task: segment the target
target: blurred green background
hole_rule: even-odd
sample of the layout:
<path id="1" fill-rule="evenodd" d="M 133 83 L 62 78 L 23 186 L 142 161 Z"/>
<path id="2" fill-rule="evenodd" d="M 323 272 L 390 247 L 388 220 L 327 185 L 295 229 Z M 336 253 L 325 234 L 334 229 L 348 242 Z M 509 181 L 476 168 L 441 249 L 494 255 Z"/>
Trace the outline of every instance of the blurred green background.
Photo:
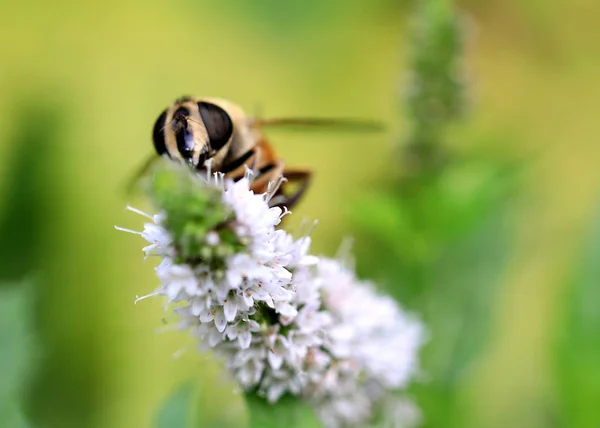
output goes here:
<path id="1" fill-rule="evenodd" d="M 141 229 L 142 219 L 123 210 L 128 201 L 146 209 L 144 201 L 125 194 L 123 186 L 152 149 L 149 133 L 158 113 L 176 97 L 185 94 L 225 97 L 262 116 L 366 117 L 388 123 L 388 132 L 379 135 L 271 132 L 269 136 L 289 164 L 309 165 L 316 171 L 312 189 L 293 217 L 292 228 L 304 218 L 320 220 L 312 236 L 314 252 L 333 255 L 344 237 L 354 236 L 360 274 L 378 279 L 431 326 L 430 348 L 424 353 L 424 379 L 410 391 L 423 410 L 425 427 L 600 427 L 600 293 L 598 289 L 600 246 L 600 151 L 596 139 L 600 132 L 600 50 L 597 20 L 600 4 L 589 0 L 458 2 L 465 33 L 465 64 L 470 112 L 445 130 L 446 150 L 463 160 L 443 175 L 440 198 L 427 191 L 424 219 L 419 236 L 407 237 L 395 209 L 418 213 L 407 197 L 391 198 L 408 163 L 401 161 L 400 146 L 409 126 L 401 91 L 410 73 L 412 3 L 392 0 L 275 2 L 136 1 L 78 2 L 25 0 L 0 5 L 0 240 L 0 270 L 3 298 L 0 412 L 21 404 L 33 427 L 149 427 L 165 397 L 190 377 L 201 386 L 197 398 L 203 426 L 239 426 L 245 419 L 241 397 L 211 357 L 190 351 L 173 360 L 172 354 L 193 342 L 183 333 L 155 333 L 165 325 L 159 299 L 132 305 L 136 294 L 146 294 L 157 285 L 151 261 L 142 262 L 141 239 L 114 231 L 113 224 Z M 13 293 L 33 283 L 35 300 L 30 307 Z M 461 225 L 443 223 L 449 205 Z M 3 415 L 0 426 L 22 426 Z M 379 226 L 388 224 L 382 244 Z"/>

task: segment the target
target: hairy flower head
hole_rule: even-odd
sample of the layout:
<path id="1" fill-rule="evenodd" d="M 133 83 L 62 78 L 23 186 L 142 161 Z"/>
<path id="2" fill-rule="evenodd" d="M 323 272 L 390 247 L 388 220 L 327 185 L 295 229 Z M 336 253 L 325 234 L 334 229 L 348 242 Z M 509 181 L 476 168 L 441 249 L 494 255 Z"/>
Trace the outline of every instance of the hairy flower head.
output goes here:
<path id="1" fill-rule="evenodd" d="M 143 249 L 146 256 L 157 255 L 162 259 L 156 270 L 161 286 L 145 297 L 162 294 L 178 315 L 180 328 L 191 331 L 199 340 L 199 348 L 213 350 L 225 363 L 243 389 L 263 394 L 272 404 L 287 393 L 303 397 L 313 405 L 327 426 L 338 427 L 364 424 L 391 390 L 403 389 L 418 369 L 417 352 L 423 340 L 423 329 L 419 322 L 406 314 L 392 299 L 377 292 L 371 284 L 358 280 L 352 271 L 338 261 L 319 258 L 309 254 L 310 240 L 308 236 L 296 239 L 278 227 L 287 210 L 270 206 L 273 190 L 259 195 L 251 191 L 251 174 L 237 181 L 225 179 L 221 174 L 202 177 L 183 169 L 164 168 L 154 175 L 149 192 L 160 212 L 154 216 L 129 208 L 149 219 L 141 232 L 119 229 L 139 234 L 149 243 Z"/>

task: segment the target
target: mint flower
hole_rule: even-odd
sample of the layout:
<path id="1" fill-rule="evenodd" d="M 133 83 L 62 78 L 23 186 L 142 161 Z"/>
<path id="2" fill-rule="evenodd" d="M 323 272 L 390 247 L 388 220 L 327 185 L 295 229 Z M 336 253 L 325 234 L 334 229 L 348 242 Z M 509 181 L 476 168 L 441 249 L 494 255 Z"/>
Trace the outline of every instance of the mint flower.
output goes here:
<path id="1" fill-rule="evenodd" d="M 327 341 L 324 348 L 332 359 L 322 377 L 309 385 L 311 398 L 322 418 L 332 427 L 364 424 L 371 416 L 375 406 L 385 399 L 389 390 L 402 390 L 418 371 L 418 352 L 425 339 L 423 326 L 418 320 L 405 313 L 393 299 L 377 292 L 372 284 L 358 280 L 350 269 L 338 260 L 321 259 L 316 267 L 312 281 L 320 285 L 323 303 L 332 319 L 327 332 Z"/>
<path id="2" fill-rule="evenodd" d="M 251 174 L 236 182 L 226 179 L 220 174 L 201 176 L 185 168 L 173 169 L 169 168 L 154 175 L 150 193 L 161 212 L 151 215 L 133 208 L 129 210 L 148 218 L 142 231 L 116 228 L 139 235 L 149 243 L 142 249 L 146 257 L 159 256 L 162 260 L 155 270 L 161 286 L 136 301 L 152 296 L 164 296 L 179 318 L 178 326 L 197 337 L 199 350 L 211 350 L 224 361 L 238 383 L 247 393 L 258 393 L 274 404 L 286 393 L 301 397 L 311 403 L 327 427 L 365 426 L 377 408 L 389 402 L 390 390 L 403 390 L 418 370 L 417 354 L 424 337 L 422 325 L 403 311 L 394 300 L 377 292 L 371 284 L 358 280 L 351 270 L 338 261 L 315 257 L 309 254 L 311 240 L 307 235 L 297 240 L 283 230 L 277 229 L 288 210 L 270 206 L 278 185 L 271 185 L 265 194 L 255 194 L 250 190 Z M 402 408 L 410 408 L 410 400 L 402 399 Z"/>

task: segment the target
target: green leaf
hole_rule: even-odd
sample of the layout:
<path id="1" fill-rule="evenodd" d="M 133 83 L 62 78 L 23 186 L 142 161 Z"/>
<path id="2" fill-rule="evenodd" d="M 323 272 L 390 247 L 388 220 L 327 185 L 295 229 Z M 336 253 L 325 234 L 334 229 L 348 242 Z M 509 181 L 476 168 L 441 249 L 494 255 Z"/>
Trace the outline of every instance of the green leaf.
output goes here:
<path id="1" fill-rule="evenodd" d="M 250 393 L 245 396 L 249 417 L 249 428 L 301 428 L 320 427 L 322 426 L 312 410 L 302 399 L 290 395 L 286 395 L 281 398 L 274 404 L 270 404 L 263 398 L 254 393 Z"/>
<path id="2" fill-rule="evenodd" d="M 4 427 L 13 428 L 28 428 L 32 426 L 26 419 L 23 413 L 21 408 L 18 404 L 13 401 L 9 402 L 4 402 L 0 404 L 0 426 Z"/>
<path id="3" fill-rule="evenodd" d="M 44 226 L 48 220 L 49 197 L 45 183 L 49 182 L 49 176 L 55 177 L 55 170 L 50 176 L 48 171 L 52 168 L 57 142 L 56 134 L 61 122 L 55 111 L 36 98 L 35 101 L 22 101 L 14 106 L 16 114 L 8 116 L 14 124 L 15 135 L 10 138 L 11 148 L 8 161 L 3 172 L 7 176 L 6 188 L 2 191 L 3 202 L 0 212 L 0 234 L 3 243 L 0 247 L 0 258 L 2 265 L 0 272 L 0 285 L 9 284 L 22 278 L 38 268 Z M 36 119 L 32 122 L 31 111 L 36 111 Z M 32 156 L 32 147 L 36 148 L 35 156 Z"/>
<path id="4" fill-rule="evenodd" d="M 507 189 L 514 189 L 512 174 L 489 174 L 490 178 L 484 185 L 482 180 L 473 180 L 472 176 L 480 177 L 486 175 L 487 169 L 465 170 L 463 166 L 452 172 L 456 175 L 454 182 L 422 187 L 420 194 L 394 199 L 390 191 L 388 198 L 371 198 L 371 203 L 362 207 L 364 219 L 361 226 L 376 241 L 374 246 L 360 245 L 358 261 L 368 268 L 363 270 L 368 277 L 385 272 L 388 291 L 404 305 L 422 315 L 432 338 L 423 353 L 424 369 L 431 381 L 416 387 L 417 402 L 423 407 L 427 426 L 442 426 L 444 417 L 452 425 L 460 426 L 460 412 L 459 393 L 472 365 L 485 345 L 489 333 L 491 309 L 506 265 L 514 230 L 510 204 L 506 199 Z M 366 209 L 373 213 L 371 218 L 378 220 L 376 226 L 367 227 Z M 465 188 L 462 197 L 458 190 L 473 181 L 479 184 L 474 188 Z"/>
<path id="5" fill-rule="evenodd" d="M 157 428 L 192 428 L 192 407 L 195 396 L 195 389 L 192 382 L 186 382 L 173 392 L 162 405 L 156 417 L 154 427 Z"/>
<path id="6" fill-rule="evenodd" d="M 409 220 L 398 197 L 390 192 L 384 192 L 375 190 L 361 196 L 355 203 L 351 215 L 352 220 L 365 232 L 375 237 L 383 242 L 390 248 L 394 248 L 402 247 L 411 234 L 411 225 Z"/>
<path id="7" fill-rule="evenodd" d="M 562 416 L 565 422 L 563 426 L 591 427 L 596 428 L 600 422 L 600 407 L 598 403 L 600 396 L 600 205 L 590 226 L 585 245 L 569 284 L 564 316 L 557 323 L 557 359 L 556 364 L 559 382 L 559 394 L 561 398 Z"/>
<path id="8" fill-rule="evenodd" d="M 508 260 L 509 250 L 514 241 L 513 218 L 507 214 L 508 206 L 498 204 L 492 216 L 468 233 L 448 245 L 438 261 L 429 268 L 432 273 L 427 291 L 422 300 L 421 312 L 430 331 L 430 341 L 423 351 L 423 369 L 433 381 L 417 386 L 417 400 L 426 416 L 425 426 L 462 426 L 464 413 L 458 398 L 465 380 L 469 379 L 470 371 L 490 337 L 491 313 Z"/>
<path id="9" fill-rule="evenodd" d="M 22 427 L 27 426 L 22 410 L 22 398 L 26 384 L 30 377 L 34 360 L 33 356 L 34 344 L 31 315 L 31 285 L 29 281 L 22 281 L 21 283 L 3 284 L 0 288 L 0 361 L 1 380 L 0 385 L 0 426 L 15 427 Z"/>

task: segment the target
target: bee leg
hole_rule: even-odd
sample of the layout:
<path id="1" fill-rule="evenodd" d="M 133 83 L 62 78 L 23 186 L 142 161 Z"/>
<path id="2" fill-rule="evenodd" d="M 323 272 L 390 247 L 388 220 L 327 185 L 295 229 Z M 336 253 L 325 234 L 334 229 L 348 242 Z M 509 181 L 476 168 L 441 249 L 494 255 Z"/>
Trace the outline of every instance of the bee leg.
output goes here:
<path id="1" fill-rule="evenodd" d="M 254 155 L 256 154 L 256 151 L 253 147 L 241 156 L 226 164 L 221 167 L 220 172 L 227 174 L 234 171 L 239 168 Z M 232 175 L 238 175 L 237 173 Z"/>
<path id="2" fill-rule="evenodd" d="M 308 170 L 284 170 L 283 175 L 288 181 L 284 183 L 278 192 L 272 200 L 272 206 L 285 207 L 291 209 L 299 201 L 310 185 L 310 180 L 312 176 L 312 172 Z M 292 183 L 298 183 L 298 188 L 290 195 L 286 194 L 285 189 Z"/>
<path id="3" fill-rule="evenodd" d="M 155 162 L 161 160 L 161 156 L 153 154 L 145 161 L 133 175 L 129 178 L 125 189 L 127 194 L 133 194 L 135 189 L 140 183 L 142 178 L 148 174 Z"/>

